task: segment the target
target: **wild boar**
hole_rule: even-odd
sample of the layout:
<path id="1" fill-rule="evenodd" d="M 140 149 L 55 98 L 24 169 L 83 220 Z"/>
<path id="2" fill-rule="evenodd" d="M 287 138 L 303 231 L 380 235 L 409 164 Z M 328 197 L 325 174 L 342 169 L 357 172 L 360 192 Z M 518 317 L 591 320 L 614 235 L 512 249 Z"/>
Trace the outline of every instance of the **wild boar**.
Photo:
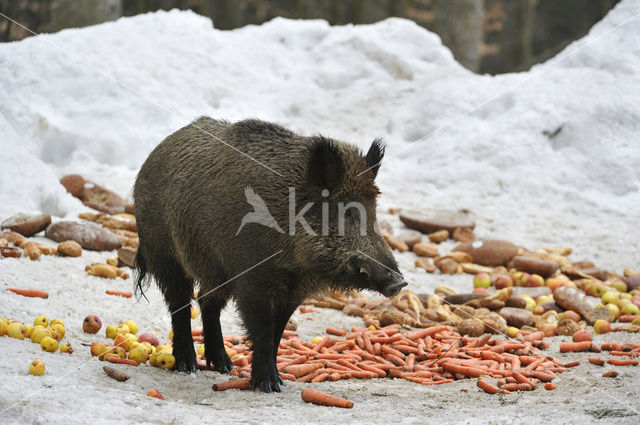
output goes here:
<path id="1" fill-rule="evenodd" d="M 136 258 L 138 294 L 147 288 L 149 275 L 154 276 L 171 313 L 174 333 L 173 348 L 177 371 L 195 372 L 197 367 L 191 332 L 189 305 L 196 283 L 200 286 L 199 297 L 203 323 L 206 362 L 220 372 L 227 372 L 234 367 L 224 348 L 219 318 L 221 310 L 231 298 L 235 301 L 253 348 L 251 386 L 265 392 L 280 391 L 281 379 L 276 367 L 277 350 L 285 325 L 293 312 L 306 297 L 330 288 L 374 290 L 388 297 L 397 294 L 406 284 L 388 247 L 376 229 L 376 198 L 379 193 L 374 181 L 384 154 L 384 144 L 375 139 L 365 156 L 352 145 L 320 136 L 304 137 L 275 124 L 256 120 L 246 120 L 235 123 L 202 117 L 167 137 L 156 147 L 143 164 L 135 182 L 134 201 L 140 243 Z"/>

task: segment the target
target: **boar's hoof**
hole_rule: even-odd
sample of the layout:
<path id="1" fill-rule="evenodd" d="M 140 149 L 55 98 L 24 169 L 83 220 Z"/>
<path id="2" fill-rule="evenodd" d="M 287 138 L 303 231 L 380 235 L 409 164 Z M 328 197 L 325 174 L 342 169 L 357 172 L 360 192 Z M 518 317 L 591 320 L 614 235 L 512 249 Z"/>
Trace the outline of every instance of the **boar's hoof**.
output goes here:
<path id="1" fill-rule="evenodd" d="M 214 370 L 220 373 L 224 374 L 228 374 L 234 367 L 233 363 L 227 354 L 224 352 L 218 359 L 214 358 L 206 361 L 208 367 L 209 366 L 213 365 Z"/>
<path id="2" fill-rule="evenodd" d="M 190 354 L 188 351 L 182 352 L 186 350 L 175 350 L 174 348 L 175 364 L 174 370 L 182 372 L 193 373 L 197 372 L 197 362 L 195 357 L 195 353 L 192 349 Z"/>
<path id="3" fill-rule="evenodd" d="M 266 393 L 277 392 L 281 392 L 280 383 L 278 382 L 282 378 L 274 374 L 263 378 L 251 378 L 251 390 L 259 389 Z"/>

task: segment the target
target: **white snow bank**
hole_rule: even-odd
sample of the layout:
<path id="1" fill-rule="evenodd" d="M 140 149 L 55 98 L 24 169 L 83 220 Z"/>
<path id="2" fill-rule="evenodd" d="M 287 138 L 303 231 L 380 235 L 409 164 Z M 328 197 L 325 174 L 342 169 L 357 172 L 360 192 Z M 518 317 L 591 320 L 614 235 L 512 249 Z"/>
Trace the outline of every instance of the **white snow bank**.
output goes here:
<path id="1" fill-rule="evenodd" d="M 639 218 L 640 154 L 637 138 L 640 125 L 640 19 L 601 36 L 638 12 L 633 1 L 622 2 L 582 40 L 574 42 L 555 58 L 526 72 L 493 77 L 476 75 L 459 66 L 437 36 L 404 19 L 390 19 L 372 25 L 331 27 L 325 22 L 276 19 L 266 24 L 229 31 L 214 30 L 210 20 L 190 12 L 157 12 L 81 29 L 75 29 L 0 45 L 0 106 L 2 155 L 9 158 L 11 182 L 4 178 L 0 195 L 0 218 L 24 209 L 46 208 L 60 216 L 78 209 L 58 187 L 53 177 L 76 171 L 128 195 L 136 170 L 147 155 L 164 137 L 201 114 L 234 120 L 249 117 L 275 120 L 306 134 L 320 132 L 365 146 L 375 137 L 384 136 L 390 148 L 379 180 L 385 193 L 381 204 L 399 206 L 471 207 L 481 218 L 504 224 L 504 228 L 487 228 L 496 234 L 537 241 L 529 228 L 514 225 L 515 221 L 548 227 L 551 233 L 563 222 L 567 230 L 549 242 L 572 235 L 569 225 L 597 226 L 606 214 L 618 235 L 626 234 L 630 221 Z M 40 171 L 36 177 L 24 172 L 20 162 Z M 433 132 L 425 141 L 414 142 Z"/>

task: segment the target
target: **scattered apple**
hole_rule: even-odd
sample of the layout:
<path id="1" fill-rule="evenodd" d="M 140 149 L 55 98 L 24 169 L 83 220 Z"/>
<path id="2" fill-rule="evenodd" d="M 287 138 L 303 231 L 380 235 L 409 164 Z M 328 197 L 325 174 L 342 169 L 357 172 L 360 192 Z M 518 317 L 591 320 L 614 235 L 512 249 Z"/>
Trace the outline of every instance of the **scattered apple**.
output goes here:
<path id="1" fill-rule="evenodd" d="M 507 335 L 512 338 L 514 338 L 519 331 L 519 329 L 515 327 L 509 326 L 507 329 Z"/>
<path id="2" fill-rule="evenodd" d="M 633 300 L 633 296 L 629 293 L 625 292 L 621 293 L 620 292 L 619 297 L 620 299 L 624 299 Z"/>
<path id="3" fill-rule="evenodd" d="M 44 374 L 45 370 L 45 366 L 43 362 L 39 360 L 35 360 L 30 363 L 29 368 L 29 373 L 36 376 L 40 376 Z"/>
<path id="4" fill-rule="evenodd" d="M 202 344 L 198 346 L 196 350 L 196 354 L 202 357 L 204 357 L 205 350 L 205 346 L 206 345 Z"/>
<path id="5" fill-rule="evenodd" d="M 88 315 L 83 321 L 82 327 L 84 332 L 92 334 L 96 334 L 102 327 L 102 323 L 98 316 L 94 315 Z"/>
<path id="6" fill-rule="evenodd" d="M 602 284 L 597 282 L 593 282 L 585 287 L 584 291 L 588 295 L 600 298 L 606 291 L 607 293 L 607 287 Z"/>
<path id="7" fill-rule="evenodd" d="M 126 358 L 127 356 L 127 354 L 124 348 L 112 345 L 111 345 L 107 348 L 114 354 L 120 357 L 121 358 Z"/>
<path id="8" fill-rule="evenodd" d="M 3 336 L 7 334 L 8 328 L 8 323 L 5 321 L 0 321 L 0 336 Z"/>
<path id="9" fill-rule="evenodd" d="M 535 300 L 537 305 L 542 305 L 554 301 L 554 299 L 553 295 L 549 294 L 550 295 L 544 295 L 538 296 Z"/>
<path id="10" fill-rule="evenodd" d="M 128 355 L 128 359 L 135 361 L 138 364 L 142 364 L 146 363 L 148 357 L 148 353 L 146 348 L 141 344 L 137 345 L 139 346 L 134 347 L 129 351 Z"/>
<path id="11" fill-rule="evenodd" d="M 474 288 L 489 288 L 491 285 L 491 280 L 489 274 L 485 273 L 478 273 L 474 276 L 473 280 Z"/>
<path id="12" fill-rule="evenodd" d="M 175 358 L 172 354 L 166 353 L 161 353 L 156 355 L 156 366 L 162 369 L 172 370 L 175 365 Z"/>
<path id="13" fill-rule="evenodd" d="M 615 279 L 613 280 L 607 282 L 607 283 L 610 287 L 615 289 L 620 292 L 623 293 L 627 292 L 627 287 L 626 283 L 619 279 Z"/>
<path id="14" fill-rule="evenodd" d="M 517 278 L 518 279 L 514 279 L 514 282 L 515 286 L 525 286 L 525 283 L 528 281 L 530 274 L 525 272 L 518 272 L 520 273 Z"/>
<path id="15" fill-rule="evenodd" d="M 498 290 L 513 286 L 513 280 L 510 276 L 506 275 L 499 275 L 495 278 L 494 285 L 497 290 Z"/>
<path id="16" fill-rule="evenodd" d="M 552 337 L 556 335 L 556 327 L 553 325 L 549 323 L 543 323 L 537 330 L 542 331 L 545 337 Z"/>
<path id="17" fill-rule="evenodd" d="M 559 322 L 566 319 L 571 320 L 577 323 L 581 320 L 581 316 L 578 313 L 571 310 L 569 310 L 558 314 L 558 320 Z"/>
<path id="18" fill-rule="evenodd" d="M 162 400 L 164 400 L 164 398 L 160 392 L 156 389 L 151 389 L 147 394 L 148 396 Z"/>
<path id="19" fill-rule="evenodd" d="M 130 333 L 125 333 L 127 334 L 117 334 L 115 339 L 114 340 L 114 345 L 118 347 L 122 347 L 127 352 L 131 349 L 133 345 L 137 340 L 134 335 Z"/>
<path id="20" fill-rule="evenodd" d="M 172 328 L 169 333 L 168 337 L 172 342 L 174 337 L 174 332 Z"/>
<path id="21" fill-rule="evenodd" d="M 136 334 L 138 333 L 138 326 L 135 321 L 130 320 L 123 323 L 128 326 L 130 330 L 130 333 L 135 335 Z"/>
<path id="22" fill-rule="evenodd" d="M 90 351 L 92 356 L 97 357 L 103 356 L 107 351 L 108 353 L 108 349 L 104 343 L 100 342 L 93 342 L 91 345 Z"/>
<path id="23" fill-rule="evenodd" d="M 30 338 L 32 330 L 34 329 L 34 326 L 30 325 L 26 324 L 28 325 L 24 325 L 25 329 L 25 338 Z"/>
<path id="24" fill-rule="evenodd" d="M 106 334 L 106 337 L 110 339 L 114 339 L 118 332 L 117 333 L 117 328 L 113 325 L 108 325 L 105 330 Z"/>
<path id="25" fill-rule="evenodd" d="M 64 322 L 60 319 L 59 318 L 55 318 L 50 321 L 49 326 L 56 324 L 62 325 L 63 327 L 65 326 Z"/>
<path id="26" fill-rule="evenodd" d="M 45 336 L 40 342 L 41 349 L 44 351 L 49 352 L 54 352 L 58 351 L 59 346 L 58 341 L 51 337 Z"/>
<path id="27" fill-rule="evenodd" d="M 172 354 L 173 350 L 173 348 L 171 345 L 165 344 L 164 345 L 160 345 L 156 347 L 156 352 L 159 353 L 167 353 Z"/>
<path id="28" fill-rule="evenodd" d="M 477 294 L 482 294 L 487 295 L 489 294 L 489 290 L 487 288 L 481 287 L 477 287 L 472 290 L 472 293 Z"/>
<path id="29" fill-rule="evenodd" d="M 19 322 L 13 322 L 8 325 L 7 332 L 7 334 L 9 337 L 21 340 L 24 340 L 25 336 L 25 328 L 23 324 Z"/>
<path id="30" fill-rule="evenodd" d="M 60 341 L 64 338 L 66 332 L 64 326 L 63 326 L 59 324 L 54 324 L 49 326 L 49 329 L 51 333 L 53 338 L 55 339 L 59 342 Z"/>
<path id="31" fill-rule="evenodd" d="M 632 301 L 622 300 L 621 301 L 621 312 L 627 315 L 639 315 L 640 313 L 640 308 L 636 305 L 631 302 Z M 623 301 L 628 301 L 624 303 L 623 302 L 622 304 Z"/>
<path id="32" fill-rule="evenodd" d="M 608 321 L 602 319 L 598 319 L 594 324 L 594 330 L 596 334 L 602 334 L 610 332 L 611 329 L 610 324 Z"/>
<path id="33" fill-rule="evenodd" d="M 590 331 L 584 330 L 579 330 L 573 334 L 573 341 L 575 342 L 592 341 L 592 335 Z"/>
<path id="34" fill-rule="evenodd" d="M 520 297 L 525 300 L 526 304 L 525 309 L 531 311 L 532 311 L 535 309 L 536 305 L 536 303 L 534 299 L 527 295 L 521 295 Z"/>
<path id="35" fill-rule="evenodd" d="M 200 314 L 200 310 L 194 307 L 191 307 L 190 309 L 191 319 L 196 319 Z"/>
<path id="36" fill-rule="evenodd" d="M 70 343 L 68 342 L 63 342 L 60 346 L 59 351 L 62 353 L 72 354 L 74 351 Z"/>
<path id="37" fill-rule="evenodd" d="M 640 317 L 636 317 L 632 322 L 632 324 L 636 326 L 640 326 Z"/>
<path id="38" fill-rule="evenodd" d="M 46 328 L 39 325 L 38 325 L 34 327 L 34 328 L 31 332 L 31 337 L 30 337 L 32 342 L 35 343 L 39 344 L 44 337 L 51 337 L 52 335 L 50 330 Z"/>
<path id="39" fill-rule="evenodd" d="M 44 316 L 43 315 L 36 317 L 36 319 L 34 321 L 34 326 L 41 326 L 45 328 L 47 328 L 49 325 L 49 320 Z"/>
<path id="40" fill-rule="evenodd" d="M 139 336 L 138 339 L 139 342 L 147 342 L 152 345 L 154 346 L 158 346 L 159 344 L 159 340 L 158 338 L 155 334 L 151 333 L 144 333 Z"/>
<path id="41" fill-rule="evenodd" d="M 611 303 L 614 304 L 618 305 L 617 304 L 619 300 L 619 296 L 617 292 L 611 291 L 607 291 L 601 296 L 601 300 L 604 305 Z"/>
<path id="42" fill-rule="evenodd" d="M 117 327 L 117 332 L 118 334 L 122 334 L 131 333 L 131 331 L 128 325 L 124 324 L 122 324 Z"/>
<path id="43" fill-rule="evenodd" d="M 540 287 L 544 286 L 545 282 L 543 277 L 537 274 L 532 274 L 527 277 L 527 281 L 523 282 L 521 286 L 528 287 Z"/>
<path id="44" fill-rule="evenodd" d="M 610 309 L 613 313 L 615 317 L 616 320 L 620 317 L 621 313 L 621 311 L 619 307 L 615 304 L 611 303 L 607 304 L 606 303 L 606 307 Z"/>

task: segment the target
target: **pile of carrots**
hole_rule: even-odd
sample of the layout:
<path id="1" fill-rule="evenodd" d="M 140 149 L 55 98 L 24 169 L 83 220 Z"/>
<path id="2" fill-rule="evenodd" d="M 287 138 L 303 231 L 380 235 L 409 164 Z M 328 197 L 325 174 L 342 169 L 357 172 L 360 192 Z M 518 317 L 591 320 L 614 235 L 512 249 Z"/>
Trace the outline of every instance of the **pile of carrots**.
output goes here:
<path id="1" fill-rule="evenodd" d="M 327 336 L 315 344 L 300 339 L 292 332 L 285 333 L 278 350 L 277 367 L 283 379 L 300 382 L 312 382 L 335 381 L 345 379 L 400 378 L 424 385 L 446 384 L 458 379 L 479 378 L 478 385 L 486 391 L 492 393 L 534 389 L 539 382 L 549 383 L 567 370 L 559 360 L 543 355 L 536 355 L 538 345 L 542 346 L 543 333 L 521 331 L 517 336 L 518 340 L 499 340 L 488 334 L 478 337 L 462 337 L 457 331 L 444 326 L 436 326 L 407 333 L 400 333 L 401 325 L 390 325 L 380 328 L 352 329 L 350 333 L 330 328 L 327 333 L 337 336 Z M 251 370 L 251 353 L 243 337 L 229 336 L 224 339 L 236 368 L 231 371 L 232 376 L 249 379 Z M 486 376 L 497 378 L 500 388 L 481 378 Z M 199 359 L 200 368 L 206 369 L 203 360 Z M 555 384 L 546 387 L 552 390 Z M 343 334 L 341 339 L 335 334 Z"/>

